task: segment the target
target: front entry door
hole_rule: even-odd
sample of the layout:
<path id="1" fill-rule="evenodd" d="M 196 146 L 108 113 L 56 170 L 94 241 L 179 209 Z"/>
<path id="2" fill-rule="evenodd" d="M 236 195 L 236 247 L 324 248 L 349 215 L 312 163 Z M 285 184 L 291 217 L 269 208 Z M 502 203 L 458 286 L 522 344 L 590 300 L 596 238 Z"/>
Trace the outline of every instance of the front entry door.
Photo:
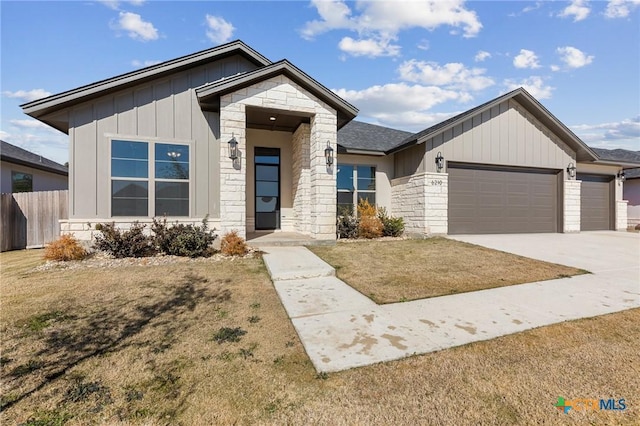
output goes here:
<path id="1" fill-rule="evenodd" d="M 280 149 L 276 148 L 262 148 L 256 147 L 254 152 L 255 174 L 255 230 L 272 230 L 280 228 Z"/>

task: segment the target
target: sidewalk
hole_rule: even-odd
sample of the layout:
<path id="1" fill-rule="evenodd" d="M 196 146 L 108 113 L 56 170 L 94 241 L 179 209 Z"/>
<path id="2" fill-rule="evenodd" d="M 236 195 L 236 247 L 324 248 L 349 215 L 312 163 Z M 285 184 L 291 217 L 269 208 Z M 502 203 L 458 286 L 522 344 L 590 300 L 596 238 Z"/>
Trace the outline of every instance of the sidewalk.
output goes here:
<path id="1" fill-rule="evenodd" d="M 387 305 L 378 305 L 334 276 L 334 269 L 304 247 L 268 247 L 264 259 L 280 298 L 316 370 L 320 372 L 332 372 L 439 350 L 578 318 L 590 317 L 640 307 L 639 269 L 633 260 L 604 272 L 563 279 L 532 283 Z M 549 248 L 541 247 L 542 252 L 549 253 Z M 637 242 L 628 242 L 632 249 Z M 495 248 L 500 246 L 498 237 Z"/>

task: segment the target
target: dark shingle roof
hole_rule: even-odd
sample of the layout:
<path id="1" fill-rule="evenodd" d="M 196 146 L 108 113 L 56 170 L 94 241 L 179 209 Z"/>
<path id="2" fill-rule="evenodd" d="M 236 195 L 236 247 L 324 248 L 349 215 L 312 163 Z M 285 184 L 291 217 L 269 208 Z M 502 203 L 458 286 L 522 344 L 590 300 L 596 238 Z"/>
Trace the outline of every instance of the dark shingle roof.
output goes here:
<path id="1" fill-rule="evenodd" d="M 3 141 L 0 141 L 0 156 L 3 161 L 30 167 L 67 176 L 68 174 L 68 168 L 60 164 L 39 155 Z"/>
<path id="2" fill-rule="evenodd" d="M 640 168 L 636 168 L 632 169 L 626 169 L 625 171 L 625 175 L 626 179 L 631 179 L 640 178 Z"/>
<path id="3" fill-rule="evenodd" d="M 640 164 L 640 151 L 633 151 L 622 149 L 614 149 L 592 148 L 596 153 L 601 160 L 617 161 L 626 162 L 631 162 Z"/>
<path id="4" fill-rule="evenodd" d="M 384 153 L 397 145 L 413 133 L 408 132 L 371 124 L 358 121 L 351 121 L 338 131 L 338 145 L 345 150 L 356 150 L 377 152 Z"/>

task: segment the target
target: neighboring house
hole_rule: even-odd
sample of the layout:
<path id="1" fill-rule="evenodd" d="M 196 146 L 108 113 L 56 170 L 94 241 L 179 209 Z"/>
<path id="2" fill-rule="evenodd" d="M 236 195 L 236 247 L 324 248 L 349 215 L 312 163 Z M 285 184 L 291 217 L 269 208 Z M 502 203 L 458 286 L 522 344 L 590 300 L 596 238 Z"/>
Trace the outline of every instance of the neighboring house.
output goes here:
<path id="1" fill-rule="evenodd" d="M 608 149 L 594 148 L 594 150 L 602 160 L 607 160 L 619 162 L 624 164 L 625 168 L 624 172 L 625 176 L 623 187 L 623 199 L 629 203 L 627 205 L 628 227 L 634 227 L 640 223 L 640 151 L 633 151 L 622 149 L 616 149 L 610 150 Z"/>
<path id="2" fill-rule="evenodd" d="M 63 190 L 68 189 L 68 169 L 64 166 L 34 153 L 28 151 L 4 141 L 0 141 L 0 158 L 1 192 L 6 193 Z"/>
<path id="3" fill-rule="evenodd" d="M 598 155 L 523 89 L 518 89 L 416 134 L 353 121 L 359 110 L 287 61 L 272 62 L 240 41 L 226 44 L 22 105 L 27 114 L 69 135 L 71 167 L 70 218 L 61 229 L 87 239 L 95 222 L 112 221 L 125 227 L 134 221 L 149 221 L 154 216 L 167 215 L 172 221 L 197 222 L 208 214 L 210 225 L 223 232 L 236 229 L 242 237 L 257 230 L 298 232 L 319 240 L 336 240 L 336 206 L 354 205 L 365 197 L 395 215 L 404 217 L 409 234 L 536 232 L 576 232 L 581 230 L 626 228 L 626 205 L 615 179 L 622 164 L 598 159 Z"/>

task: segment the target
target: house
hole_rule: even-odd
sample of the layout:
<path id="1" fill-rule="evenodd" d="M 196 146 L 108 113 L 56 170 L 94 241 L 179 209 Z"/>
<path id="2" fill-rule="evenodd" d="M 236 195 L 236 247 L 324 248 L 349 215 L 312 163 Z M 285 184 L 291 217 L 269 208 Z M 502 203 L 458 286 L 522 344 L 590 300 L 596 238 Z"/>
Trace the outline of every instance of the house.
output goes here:
<path id="1" fill-rule="evenodd" d="M 73 232 L 80 238 L 89 238 L 96 222 L 113 221 L 124 228 L 134 221 L 150 221 L 152 217 L 166 215 L 171 221 L 198 222 L 207 215 L 211 226 L 223 232 L 235 229 L 242 236 L 258 231 L 296 232 L 317 240 L 336 240 L 336 207 L 354 205 L 363 197 L 404 218 L 409 234 L 548 232 L 576 232 L 581 230 L 626 228 L 626 202 L 622 198 L 622 183 L 616 176 L 623 166 L 616 161 L 603 161 L 571 131 L 523 89 L 516 90 L 415 134 L 354 121 L 358 110 L 287 60 L 272 62 L 242 42 L 236 41 L 21 105 L 25 113 L 70 135 L 70 219 L 62 224 L 62 232 Z"/>
<path id="2" fill-rule="evenodd" d="M 0 141 L 0 158 L 1 192 L 6 193 L 63 190 L 68 189 L 68 169 L 64 166 L 34 153 L 28 151 L 4 141 Z"/>

